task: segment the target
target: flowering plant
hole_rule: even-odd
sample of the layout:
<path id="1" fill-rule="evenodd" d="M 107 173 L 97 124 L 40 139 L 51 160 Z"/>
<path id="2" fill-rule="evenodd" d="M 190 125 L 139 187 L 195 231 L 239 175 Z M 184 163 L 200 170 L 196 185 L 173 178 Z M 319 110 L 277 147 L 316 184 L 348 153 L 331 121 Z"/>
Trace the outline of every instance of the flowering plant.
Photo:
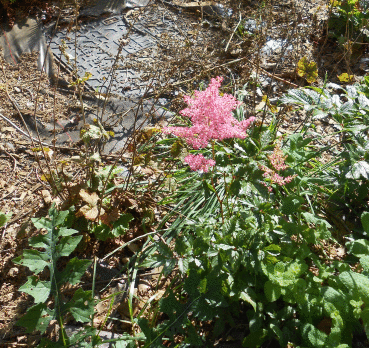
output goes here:
<path id="1" fill-rule="evenodd" d="M 267 167 L 263 165 L 260 166 L 260 169 L 264 171 L 263 177 L 269 179 L 270 185 L 275 184 L 282 186 L 290 182 L 297 176 L 295 175 L 285 177 L 281 176 L 278 172 L 280 172 L 288 168 L 288 167 L 285 163 L 286 156 L 283 155 L 283 151 L 277 146 L 276 146 L 272 154 L 267 156 L 273 169 Z M 269 192 L 272 192 L 272 187 L 265 182 L 261 183 L 267 187 Z"/>
<path id="2" fill-rule="evenodd" d="M 246 120 L 240 121 L 234 118 L 232 111 L 238 107 L 241 103 L 236 98 L 229 94 L 219 95 L 219 91 L 223 78 L 218 76 L 217 78 L 213 78 L 206 91 L 195 91 L 193 98 L 185 95 L 184 99 L 189 106 L 180 112 L 183 116 L 189 117 L 192 123 L 192 127 L 163 127 L 163 133 L 170 134 L 183 138 L 187 144 L 191 146 L 195 149 L 205 148 L 211 141 L 235 138 L 243 139 L 247 136 L 246 131 L 250 126 L 255 118 L 251 117 Z M 215 164 L 215 159 L 207 160 L 200 154 L 196 155 L 188 155 L 184 161 L 190 165 L 191 170 L 201 170 L 206 173 L 209 168 Z"/>

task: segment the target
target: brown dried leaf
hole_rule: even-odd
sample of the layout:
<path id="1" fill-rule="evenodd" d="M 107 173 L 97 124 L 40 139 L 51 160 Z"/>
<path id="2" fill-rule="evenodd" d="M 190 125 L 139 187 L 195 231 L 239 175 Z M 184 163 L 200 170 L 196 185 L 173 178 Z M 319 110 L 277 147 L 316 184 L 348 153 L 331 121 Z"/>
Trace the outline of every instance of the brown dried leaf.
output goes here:
<path id="1" fill-rule="evenodd" d="M 118 208 L 112 208 L 114 209 L 100 216 L 101 222 L 109 226 L 111 222 L 117 221 L 120 216 L 120 212 Z"/>
<path id="2" fill-rule="evenodd" d="M 78 214 L 80 216 L 82 215 L 88 220 L 94 221 L 98 216 L 99 215 L 99 211 L 97 206 L 93 206 L 92 209 L 90 206 L 86 205 L 79 209 Z M 103 215 L 105 212 L 106 211 L 102 208 L 101 207 L 100 214 L 101 215 Z"/>
<path id="3" fill-rule="evenodd" d="M 79 193 L 80 196 L 84 202 L 88 204 L 92 207 L 95 207 L 97 204 L 99 200 L 99 197 L 96 192 L 91 193 L 93 194 L 88 193 L 85 189 L 81 189 Z"/>

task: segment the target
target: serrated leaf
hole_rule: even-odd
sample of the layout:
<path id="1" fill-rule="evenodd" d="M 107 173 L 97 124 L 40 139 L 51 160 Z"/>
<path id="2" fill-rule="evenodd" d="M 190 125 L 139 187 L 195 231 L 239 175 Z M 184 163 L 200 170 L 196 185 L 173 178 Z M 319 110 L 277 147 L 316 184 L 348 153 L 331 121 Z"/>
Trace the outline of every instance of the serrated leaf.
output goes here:
<path id="1" fill-rule="evenodd" d="M 304 201 L 305 200 L 301 197 L 295 195 L 291 195 L 283 199 L 282 204 L 281 210 L 282 214 L 288 215 L 292 215 L 292 214 L 297 212 L 299 208 Z"/>
<path id="2" fill-rule="evenodd" d="M 30 295 L 34 298 L 35 303 L 41 303 L 45 302 L 48 298 L 51 291 L 51 283 L 47 281 L 39 281 L 36 276 L 30 276 L 32 277 L 28 277 L 28 279 L 26 283 L 22 285 L 19 289 L 19 291 L 22 291 Z"/>
<path id="3" fill-rule="evenodd" d="M 177 158 L 181 153 L 182 147 L 183 149 L 183 143 L 182 145 L 181 141 L 177 140 L 172 145 L 170 150 L 172 157 Z"/>
<path id="4" fill-rule="evenodd" d="M 92 207 L 96 206 L 99 201 L 99 197 L 96 192 L 92 192 L 91 194 L 84 189 L 81 189 L 79 193 L 79 195 L 85 203 L 89 204 Z"/>
<path id="5" fill-rule="evenodd" d="M 94 221 L 100 216 L 104 214 L 105 214 L 105 210 L 102 208 L 100 208 L 100 215 L 99 212 L 99 208 L 96 206 L 92 206 L 92 207 L 88 205 L 85 205 L 81 207 L 78 212 L 78 216 L 84 216 L 87 220 Z"/>
<path id="6" fill-rule="evenodd" d="M 317 65 L 315 62 L 309 62 L 306 57 L 304 57 L 299 60 L 297 69 L 297 73 L 300 77 L 304 77 L 308 83 L 312 83 L 315 82 L 318 76 L 318 72 Z"/>
<path id="7" fill-rule="evenodd" d="M 75 292 L 71 301 L 67 303 L 67 308 L 71 313 L 76 321 L 84 323 L 85 322 L 89 322 L 94 312 L 94 301 L 92 298 L 91 291 L 85 291 L 80 288 Z"/>
<path id="8" fill-rule="evenodd" d="M 50 310 L 47 309 L 45 303 L 40 303 L 36 305 L 29 308 L 27 312 L 22 318 L 18 320 L 16 324 L 22 326 L 26 328 L 26 333 L 31 333 L 37 330 L 44 332 L 53 318 L 50 314 Z"/>
<path id="9" fill-rule="evenodd" d="M 179 258 L 178 261 L 178 267 L 179 271 L 183 274 L 187 274 L 186 273 L 188 269 L 188 259 L 186 258 Z"/>
<path id="10" fill-rule="evenodd" d="M 338 78 L 341 82 L 346 83 L 352 83 L 353 81 L 354 76 L 352 75 L 347 74 L 349 73 L 342 73 L 342 74 L 338 76 Z"/>

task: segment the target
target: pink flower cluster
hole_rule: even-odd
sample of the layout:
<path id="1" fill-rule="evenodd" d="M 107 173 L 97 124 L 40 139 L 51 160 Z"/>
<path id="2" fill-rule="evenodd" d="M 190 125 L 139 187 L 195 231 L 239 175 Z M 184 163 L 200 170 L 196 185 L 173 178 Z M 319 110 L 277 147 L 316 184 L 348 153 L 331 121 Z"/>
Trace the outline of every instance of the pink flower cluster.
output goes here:
<path id="1" fill-rule="evenodd" d="M 269 192 L 272 192 L 272 187 L 269 185 L 276 184 L 280 186 L 283 186 L 288 183 L 291 182 L 296 175 L 291 176 L 283 177 L 276 172 L 281 171 L 286 169 L 289 167 L 285 163 L 286 156 L 283 155 L 283 151 L 278 147 L 276 146 L 274 150 L 272 155 L 267 156 L 270 161 L 271 165 L 274 169 L 271 169 L 263 165 L 260 166 L 260 169 L 264 171 L 263 177 L 269 179 L 270 184 L 263 182 L 262 184 L 267 187 Z"/>
<path id="2" fill-rule="evenodd" d="M 189 106 L 180 112 L 182 115 L 190 118 L 192 123 L 192 127 L 163 127 L 163 133 L 175 135 L 182 138 L 195 149 L 205 148 L 211 140 L 220 140 L 232 138 L 238 138 L 243 139 L 247 136 L 246 131 L 255 119 L 255 117 L 251 117 L 243 121 L 239 121 L 234 118 L 231 111 L 235 109 L 242 103 L 229 94 L 219 95 L 219 88 L 223 80 L 222 76 L 212 79 L 206 91 L 195 91 L 193 98 L 185 95 L 184 99 Z M 196 159 L 196 156 L 191 155 L 186 157 L 185 161 L 189 164 L 192 170 L 199 170 L 194 168 L 200 168 L 208 170 L 208 166 L 212 166 L 216 163 L 211 159 L 206 162 L 203 156 Z"/>
<path id="3" fill-rule="evenodd" d="M 195 155 L 191 154 L 187 156 L 186 156 L 184 160 L 187 164 L 188 163 L 192 171 L 198 171 L 200 170 L 204 172 L 208 172 L 209 167 L 210 167 L 215 165 L 215 161 L 211 159 L 207 159 L 201 154 Z"/>

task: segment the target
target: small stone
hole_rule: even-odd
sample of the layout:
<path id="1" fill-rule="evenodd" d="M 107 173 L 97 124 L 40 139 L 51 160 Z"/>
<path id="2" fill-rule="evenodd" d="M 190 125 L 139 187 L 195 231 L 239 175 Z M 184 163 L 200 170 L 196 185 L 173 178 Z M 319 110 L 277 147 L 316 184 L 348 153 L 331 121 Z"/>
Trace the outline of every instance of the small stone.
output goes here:
<path id="1" fill-rule="evenodd" d="M 19 271 L 18 268 L 14 267 L 10 269 L 8 273 L 8 276 L 14 278 L 12 277 L 16 277 L 17 276 Z"/>
<path id="2" fill-rule="evenodd" d="M 23 91 L 18 87 L 14 87 L 14 91 L 17 93 L 21 93 Z"/>

